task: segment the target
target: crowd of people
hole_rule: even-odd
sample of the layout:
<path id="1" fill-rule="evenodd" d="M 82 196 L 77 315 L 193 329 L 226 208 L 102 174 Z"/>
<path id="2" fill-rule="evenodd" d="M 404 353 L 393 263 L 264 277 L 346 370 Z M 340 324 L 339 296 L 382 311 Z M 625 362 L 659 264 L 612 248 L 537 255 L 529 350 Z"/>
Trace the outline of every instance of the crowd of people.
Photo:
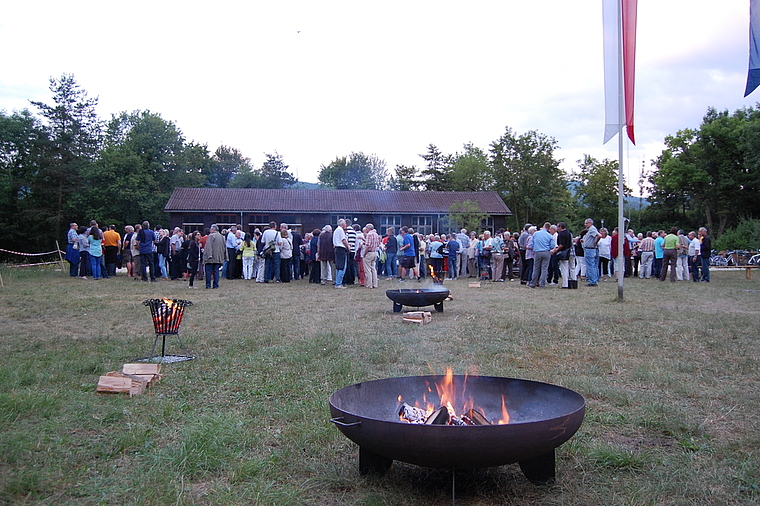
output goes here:
<path id="1" fill-rule="evenodd" d="M 363 226 L 340 219 L 334 230 L 330 224 L 302 235 L 285 224 L 271 222 L 266 230 L 255 229 L 251 235 L 236 225 L 220 230 L 217 225 L 187 234 L 180 228 L 169 230 L 146 222 L 126 226 L 122 235 L 111 225 L 103 232 L 94 220 L 86 227 L 71 223 L 66 255 L 72 277 L 99 279 L 115 276 L 117 266 L 125 267 L 127 276 L 144 282 L 162 280 L 188 280 L 188 287 L 195 288 L 195 280 L 204 280 L 207 289 L 219 288 L 219 278 L 252 280 L 258 283 L 283 283 L 303 279 L 341 289 L 354 284 L 374 290 L 380 277 L 401 282 L 420 281 L 428 277 L 442 279 L 475 278 L 497 282 L 518 280 L 532 289 L 561 284 L 561 288 L 577 288 L 579 279 L 591 287 L 616 276 L 615 261 L 618 255 L 620 235 L 616 227 L 611 235 L 606 228 L 597 229 L 590 217 L 578 235 L 573 235 L 564 222 L 546 223 L 540 227 L 527 224 L 519 234 L 502 229 L 493 232 L 486 230 L 481 234 L 463 229 L 456 233 L 426 234 L 416 233 L 412 227 L 388 227 L 381 238 L 372 222 Z M 704 227 L 686 234 L 674 227 L 666 234 L 665 230 L 636 234 L 630 228 L 623 237 L 624 275 L 666 280 L 670 271 L 670 281 L 683 280 L 710 282 L 711 241 Z"/>

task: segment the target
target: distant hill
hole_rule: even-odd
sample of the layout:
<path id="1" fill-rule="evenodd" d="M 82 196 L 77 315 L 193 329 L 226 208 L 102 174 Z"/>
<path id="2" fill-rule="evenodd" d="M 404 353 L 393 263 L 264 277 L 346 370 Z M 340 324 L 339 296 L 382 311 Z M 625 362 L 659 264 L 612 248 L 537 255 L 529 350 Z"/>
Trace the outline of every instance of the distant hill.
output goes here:
<path id="1" fill-rule="evenodd" d="M 288 188 L 297 189 L 319 189 L 322 187 L 317 183 L 313 183 L 298 181 L 298 182 Z"/>
<path id="2" fill-rule="evenodd" d="M 624 208 L 643 209 L 647 208 L 650 204 L 646 197 L 625 197 L 624 202 Z M 573 196 L 575 196 L 577 192 L 578 183 L 574 181 L 569 181 L 567 187 Z"/>

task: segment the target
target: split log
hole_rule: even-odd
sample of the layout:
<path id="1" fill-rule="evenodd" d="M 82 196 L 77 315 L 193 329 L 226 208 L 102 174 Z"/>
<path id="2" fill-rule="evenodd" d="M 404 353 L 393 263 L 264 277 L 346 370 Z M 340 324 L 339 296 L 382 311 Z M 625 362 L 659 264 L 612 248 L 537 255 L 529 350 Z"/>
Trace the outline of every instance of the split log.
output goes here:
<path id="1" fill-rule="evenodd" d="M 133 375 L 122 373 L 117 371 L 114 371 L 106 373 L 105 377 L 122 378 L 126 378 L 131 381 L 130 396 L 142 394 L 149 385 L 150 379 L 144 376 L 140 375 Z"/>
<path id="2" fill-rule="evenodd" d="M 482 412 L 479 410 L 473 408 L 468 410 L 465 416 L 472 421 L 473 425 L 491 425 L 491 424 Z"/>
<path id="3" fill-rule="evenodd" d="M 443 406 L 436 410 L 430 415 L 425 422 L 426 425 L 447 425 L 449 422 L 449 413 L 447 407 Z"/>
<path id="4" fill-rule="evenodd" d="M 432 320 L 432 316 L 431 312 L 425 311 L 417 311 L 415 312 L 408 312 L 404 313 L 403 317 L 403 321 L 415 323 L 428 323 Z"/>
<path id="5" fill-rule="evenodd" d="M 96 392 L 103 393 L 125 393 L 132 396 L 132 386 L 133 382 L 131 378 L 123 377 L 114 377 L 105 375 L 107 376 L 100 376 L 99 381 L 97 385 Z"/>
<path id="6" fill-rule="evenodd" d="M 481 288 L 481 282 L 477 282 L 477 281 L 475 282 L 469 282 L 469 287 L 472 288 Z"/>
<path id="7" fill-rule="evenodd" d="M 147 387 L 150 387 L 159 382 L 164 377 L 160 374 L 161 364 L 141 363 L 137 363 L 133 364 L 123 364 L 122 373 L 141 377 L 147 380 Z"/>

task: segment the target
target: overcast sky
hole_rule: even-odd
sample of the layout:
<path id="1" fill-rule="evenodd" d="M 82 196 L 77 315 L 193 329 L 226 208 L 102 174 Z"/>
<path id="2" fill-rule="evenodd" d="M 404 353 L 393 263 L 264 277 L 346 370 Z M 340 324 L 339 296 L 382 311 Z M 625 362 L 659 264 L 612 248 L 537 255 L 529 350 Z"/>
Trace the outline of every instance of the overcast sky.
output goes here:
<path id="1" fill-rule="evenodd" d="M 617 139 L 602 146 L 604 119 L 601 0 L 386 1 L 382 2 L 346 1 L 203 2 L 158 0 L 125 2 L 25 0 L 0 6 L 0 43 L 3 59 L 0 75 L 0 108 L 7 112 L 30 107 L 28 100 L 52 103 L 48 78 L 73 73 L 79 85 L 99 101 L 98 112 L 104 120 L 121 111 L 150 110 L 175 123 L 189 140 L 207 144 L 211 153 L 221 144 L 235 147 L 260 167 L 266 153 L 279 152 L 298 179 L 316 183 L 320 166 L 356 150 L 385 159 L 389 171 L 398 164 L 423 166 L 421 155 L 432 142 L 446 153 L 458 152 L 467 141 L 484 149 L 509 126 L 519 134 L 532 129 L 557 139 L 564 170 L 571 171 L 583 154 L 617 160 Z M 637 146 L 629 145 L 625 162 L 633 188 L 643 162 L 647 166 L 661 151 L 664 137 L 682 128 L 697 127 L 709 106 L 731 111 L 760 101 L 760 90 L 743 99 L 748 63 L 749 0 L 639 0 L 635 122 Z"/>

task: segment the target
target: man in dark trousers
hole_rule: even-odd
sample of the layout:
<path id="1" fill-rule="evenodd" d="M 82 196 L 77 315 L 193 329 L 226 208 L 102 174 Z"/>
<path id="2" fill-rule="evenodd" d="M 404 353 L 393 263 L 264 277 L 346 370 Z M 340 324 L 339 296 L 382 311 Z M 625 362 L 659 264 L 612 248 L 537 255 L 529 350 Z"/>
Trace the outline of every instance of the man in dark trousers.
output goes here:
<path id="1" fill-rule="evenodd" d="M 706 227 L 701 227 L 698 232 L 701 245 L 701 261 L 702 273 L 701 282 L 710 282 L 710 259 L 712 251 L 711 238 L 708 236 Z"/>
<path id="2" fill-rule="evenodd" d="M 293 254 L 292 259 L 293 279 L 296 280 L 300 279 L 302 275 L 301 248 L 303 244 L 303 240 L 301 235 L 294 229 L 291 231 Z"/>

